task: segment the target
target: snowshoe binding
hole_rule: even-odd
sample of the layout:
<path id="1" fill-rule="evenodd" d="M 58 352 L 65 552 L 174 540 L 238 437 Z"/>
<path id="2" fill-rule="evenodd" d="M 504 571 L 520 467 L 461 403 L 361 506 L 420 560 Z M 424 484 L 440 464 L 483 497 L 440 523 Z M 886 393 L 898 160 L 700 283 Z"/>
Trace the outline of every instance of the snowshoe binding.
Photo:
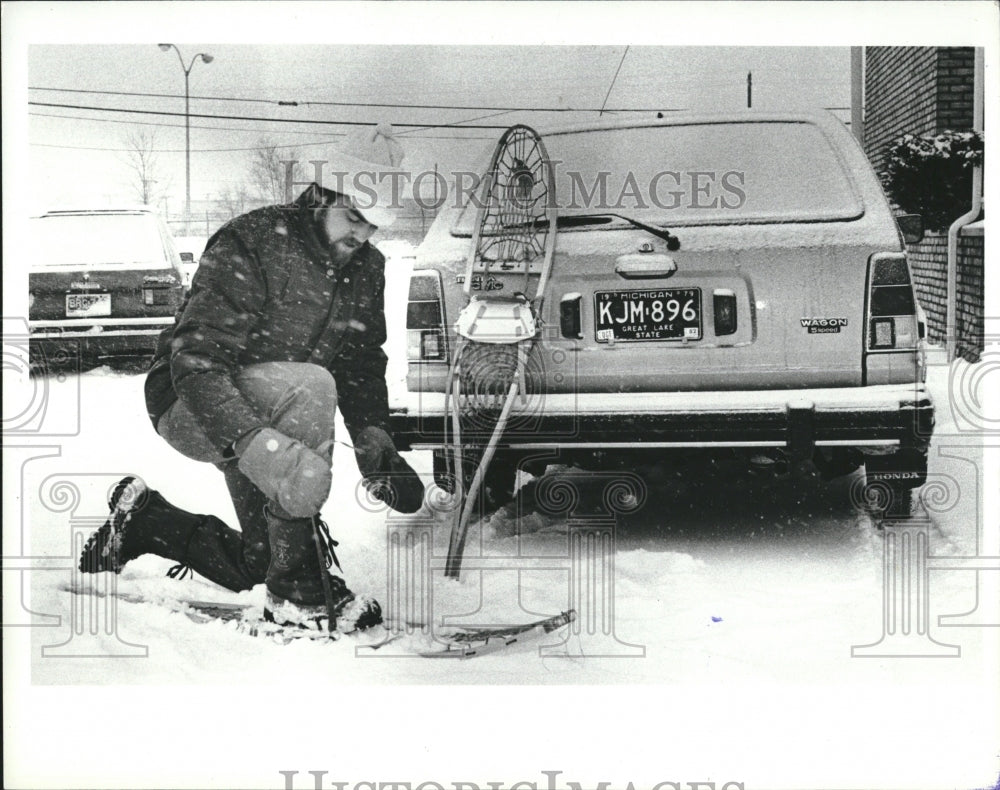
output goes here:
<path id="1" fill-rule="evenodd" d="M 377 600 L 365 595 L 357 595 L 351 591 L 341 577 L 330 574 L 329 579 L 332 593 L 334 622 L 332 630 L 329 625 L 330 615 L 326 603 L 314 604 L 304 604 L 286 600 L 268 591 L 264 611 L 264 620 L 284 626 L 320 631 L 334 630 L 343 633 L 351 633 L 371 628 L 383 623 L 381 608 Z"/>

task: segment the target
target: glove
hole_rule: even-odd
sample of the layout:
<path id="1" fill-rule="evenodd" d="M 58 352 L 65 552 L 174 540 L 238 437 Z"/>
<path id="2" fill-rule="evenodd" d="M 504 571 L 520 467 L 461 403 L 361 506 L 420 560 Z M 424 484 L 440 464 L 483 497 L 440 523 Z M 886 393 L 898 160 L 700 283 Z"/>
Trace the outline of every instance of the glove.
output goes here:
<path id="1" fill-rule="evenodd" d="M 272 501 L 278 504 L 290 517 L 309 517 L 317 514 L 328 498 L 332 483 L 331 462 L 332 443 L 319 450 L 326 450 L 326 456 L 270 427 L 263 427 L 238 440 L 235 447 L 238 457 L 237 465 L 240 471 Z"/>
<path id="2" fill-rule="evenodd" d="M 381 428 L 370 426 L 360 431 L 355 438 L 354 446 L 357 462 L 370 495 L 400 513 L 414 513 L 423 506 L 424 486 L 418 475 L 398 453 L 390 436 Z"/>

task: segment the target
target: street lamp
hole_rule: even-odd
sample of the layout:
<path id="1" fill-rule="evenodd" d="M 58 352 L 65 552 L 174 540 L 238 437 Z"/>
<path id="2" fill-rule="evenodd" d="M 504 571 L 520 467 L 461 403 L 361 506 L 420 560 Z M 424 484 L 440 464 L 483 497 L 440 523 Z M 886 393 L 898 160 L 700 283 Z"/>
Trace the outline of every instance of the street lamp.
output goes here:
<path id="1" fill-rule="evenodd" d="M 190 221 L 191 207 L 190 154 L 190 126 L 189 103 L 189 75 L 195 63 L 199 58 L 206 64 L 213 62 L 213 56 L 205 53 L 198 53 L 191 60 L 189 64 L 185 66 L 183 57 L 177 46 L 171 43 L 159 43 L 159 47 L 162 51 L 166 52 L 172 49 L 177 53 L 181 66 L 184 72 L 185 84 L 185 97 L 186 161 L 186 190 L 185 213 L 185 228 Z"/>

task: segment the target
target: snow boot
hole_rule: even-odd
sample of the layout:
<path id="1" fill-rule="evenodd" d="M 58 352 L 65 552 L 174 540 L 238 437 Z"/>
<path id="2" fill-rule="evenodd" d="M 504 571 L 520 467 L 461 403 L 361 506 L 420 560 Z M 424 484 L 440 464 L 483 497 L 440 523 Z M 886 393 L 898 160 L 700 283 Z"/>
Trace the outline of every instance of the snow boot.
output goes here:
<path id="1" fill-rule="evenodd" d="M 243 536 L 214 516 L 192 514 L 174 506 L 155 490 L 149 489 L 141 479 L 130 476 L 122 479 L 114 489 L 109 502 L 111 512 L 107 522 L 88 539 L 79 559 L 79 570 L 84 573 L 113 572 L 118 574 L 127 563 L 140 556 L 151 553 L 179 563 L 168 572 L 169 576 L 182 578 L 191 570 L 226 588 L 235 591 L 246 590 L 263 581 L 263 573 L 253 571 L 248 565 Z"/>
<path id="2" fill-rule="evenodd" d="M 329 573 L 333 604 L 334 629 L 342 633 L 349 633 L 374 627 L 382 623 L 381 608 L 377 601 L 368 596 L 353 594 L 341 577 Z M 285 600 L 268 591 L 264 611 L 265 620 L 287 626 L 293 626 L 312 630 L 329 631 L 329 614 L 326 602 L 313 605 L 300 604 Z"/>
<path id="3" fill-rule="evenodd" d="M 327 605 L 324 577 L 329 581 L 335 630 L 349 632 L 374 626 L 382 622 L 381 607 L 373 598 L 354 595 L 341 577 L 329 573 L 329 567 L 337 562 L 333 549 L 337 544 L 330 536 L 325 523 L 317 516 L 310 518 L 288 518 L 275 513 L 272 504 L 265 507 L 271 551 L 271 561 L 267 573 L 267 601 L 265 605 L 265 619 L 284 625 L 294 625 L 312 629 L 328 630 L 330 612 Z"/>
<path id="4" fill-rule="evenodd" d="M 129 476 L 118 481 L 109 499 L 110 516 L 104 525 L 90 536 L 82 551 L 79 563 L 79 570 L 84 573 L 94 573 L 106 571 L 120 572 L 126 563 L 146 552 L 138 547 L 133 537 L 135 531 L 125 529 L 134 511 L 144 509 L 148 504 L 148 490 L 141 479 Z M 132 532 L 126 541 L 126 532 Z"/>

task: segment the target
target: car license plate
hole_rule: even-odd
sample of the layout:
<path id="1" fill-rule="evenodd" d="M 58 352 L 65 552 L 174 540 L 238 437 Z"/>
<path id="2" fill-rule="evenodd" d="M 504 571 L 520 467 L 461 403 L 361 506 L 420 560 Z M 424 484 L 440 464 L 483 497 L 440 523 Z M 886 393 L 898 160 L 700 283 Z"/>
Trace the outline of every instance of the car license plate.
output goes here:
<path id="1" fill-rule="evenodd" d="M 702 336 L 701 309 L 701 288 L 675 288 L 621 291 L 595 291 L 595 333 L 597 342 L 660 340 L 699 340 Z"/>
<path id="2" fill-rule="evenodd" d="M 95 293 L 93 294 L 66 294 L 65 313 L 67 318 L 111 316 L 111 295 L 107 293 Z"/>

